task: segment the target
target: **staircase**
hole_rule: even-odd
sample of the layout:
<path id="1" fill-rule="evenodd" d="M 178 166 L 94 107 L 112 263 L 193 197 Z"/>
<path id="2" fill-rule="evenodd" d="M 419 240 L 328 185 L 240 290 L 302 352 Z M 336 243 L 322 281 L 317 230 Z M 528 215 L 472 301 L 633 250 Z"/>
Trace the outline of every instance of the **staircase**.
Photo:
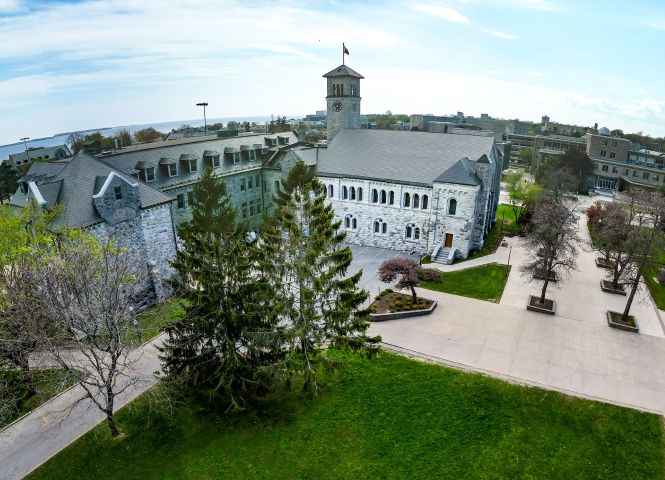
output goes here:
<path id="1" fill-rule="evenodd" d="M 436 255 L 432 260 L 435 263 L 444 264 L 446 265 L 450 263 L 448 257 L 450 252 L 450 248 L 448 247 L 444 247 L 440 248 Z"/>

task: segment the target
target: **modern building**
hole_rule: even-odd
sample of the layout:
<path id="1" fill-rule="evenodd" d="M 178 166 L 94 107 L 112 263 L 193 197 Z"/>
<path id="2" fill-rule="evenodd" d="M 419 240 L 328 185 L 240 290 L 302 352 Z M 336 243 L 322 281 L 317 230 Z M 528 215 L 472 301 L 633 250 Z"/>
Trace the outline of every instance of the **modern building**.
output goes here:
<path id="1" fill-rule="evenodd" d="M 530 166 L 534 148 L 535 136 L 528 135 L 509 134 L 505 136 L 505 141 L 510 142 L 511 146 L 509 160 L 511 165 L 516 165 L 520 164 L 520 152 L 524 149 L 530 149 L 532 153 L 529 159 L 529 164 L 525 166 Z"/>
<path id="2" fill-rule="evenodd" d="M 29 148 L 25 151 L 18 153 L 9 155 L 9 160 L 13 168 L 18 171 L 20 168 L 24 168 L 34 160 L 60 160 L 71 156 L 71 152 L 67 146 L 68 145 L 56 145 L 58 146 L 46 147 L 33 147 Z"/>
<path id="3" fill-rule="evenodd" d="M 583 152 L 587 150 L 587 142 L 586 138 L 571 137 L 558 135 L 538 135 L 534 137 L 533 156 L 531 166 L 533 172 L 535 172 L 540 162 L 549 157 L 554 157 L 562 155 L 569 150 L 577 150 Z"/>

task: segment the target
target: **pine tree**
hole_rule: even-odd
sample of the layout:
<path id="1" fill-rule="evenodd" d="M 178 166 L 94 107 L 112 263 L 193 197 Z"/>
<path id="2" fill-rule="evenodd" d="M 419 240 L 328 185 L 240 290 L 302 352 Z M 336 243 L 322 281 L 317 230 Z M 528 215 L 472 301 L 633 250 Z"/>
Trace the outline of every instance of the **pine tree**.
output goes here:
<path id="1" fill-rule="evenodd" d="M 357 289 L 362 272 L 344 278 L 353 256 L 350 247 L 343 244 L 345 233 L 339 229 L 341 223 L 335 220 L 332 206 L 326 203 L 326 189 L 316 178 L 311 170 L 300 161 L 291 169 L 276 198 L 277 210 L 267 222 L 262 236 L 264 253 L 262 270 L 275 296 L 280 317 L 279 331 L 287 345 L 282 371 L 288 379 L 299 372 L 304 376 L 304 390 L 316 391 L 320 372 L 325 369 L 334 366 L 323 350 L 324 345 L 340 348 L 360 349 L 367 352 L 374 352 L 379 338 L 368 338 L 365 333 L 368 326 L 367 311 L 362 306 L 368 295 L 366 291 Z"/>
<path id="2" fill-rule="evenodd" d="M 173 263 L 178 274 L 177 289 L 185 300 L 185 315 L 167 329 L 169 336 L 162 350 L 163 370 L 168 378 L 176 379 L 194 389 L 228 396 L 233 406 L 240 405 L 262 384 L 260 367 L 266 363 L 273 363 L 280 348 L 270 343 L 275 337 L 271 332 L 271 316 L 267 301 L 268 293 L 262 278 L 256 275 L 258 252 L 256 243 L 248 240 L 246 223 L 235 224 L 235 213 L 225 192 L 224 184 L 207 169 L 194 189 L 191 221 L 185 223 L 177 230 L 182 245 Z"/>

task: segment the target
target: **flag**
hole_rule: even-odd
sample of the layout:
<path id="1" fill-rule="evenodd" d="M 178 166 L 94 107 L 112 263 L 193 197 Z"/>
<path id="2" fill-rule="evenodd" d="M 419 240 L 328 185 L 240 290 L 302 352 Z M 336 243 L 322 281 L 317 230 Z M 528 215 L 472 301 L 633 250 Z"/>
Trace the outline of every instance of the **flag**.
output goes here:
<path id="1" fill-rule="evenodd" d="M 343 53 L 347 55 L 349 55 L 349 51 L 345 46 L 343 43 Z"/>

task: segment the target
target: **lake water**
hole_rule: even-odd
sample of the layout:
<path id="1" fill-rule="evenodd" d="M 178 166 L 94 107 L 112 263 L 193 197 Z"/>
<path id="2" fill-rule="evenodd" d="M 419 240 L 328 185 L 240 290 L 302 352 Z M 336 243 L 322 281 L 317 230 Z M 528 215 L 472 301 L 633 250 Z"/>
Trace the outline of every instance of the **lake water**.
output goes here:
<path id="1" fill-rule="evenodd" d="M 202 118 L 193 120 L 185 120 L 155 123 L 129 125 L 100 129 L 95 129 L 83 131 L 83 133 L 101 132 L 105 136 L 109 136 L 122 129 L 126 129 L 133 133 L 134 132 L 145 128 L 152 127 L 159 131 L 166 133 L 183 125 L 189 125 L 192 127 L 203 126 Z M 69 133 L 61 135 L 56 135 L 52 137 L 27 141 L 28 148 L 33 147 L 46 147 L 64 144 L 69 136 Z M 264 123 L 270 120 L 270 116 L 258 116 L 256 117 L 233 117 L 211 118 L 207 119 L 208 125 L 221 122 L 226 125 L 229 121 L 234 121 L 241 122 L 246 121 L 251 122 Z M 0 160 L 8 159 L 9 155 L 20 152 L 25 150 L 25 146 L 21 141 L 14 144 L 0 146 Z M 287 116 L 287 118 L 302 118 L 302 116 Z"/>

